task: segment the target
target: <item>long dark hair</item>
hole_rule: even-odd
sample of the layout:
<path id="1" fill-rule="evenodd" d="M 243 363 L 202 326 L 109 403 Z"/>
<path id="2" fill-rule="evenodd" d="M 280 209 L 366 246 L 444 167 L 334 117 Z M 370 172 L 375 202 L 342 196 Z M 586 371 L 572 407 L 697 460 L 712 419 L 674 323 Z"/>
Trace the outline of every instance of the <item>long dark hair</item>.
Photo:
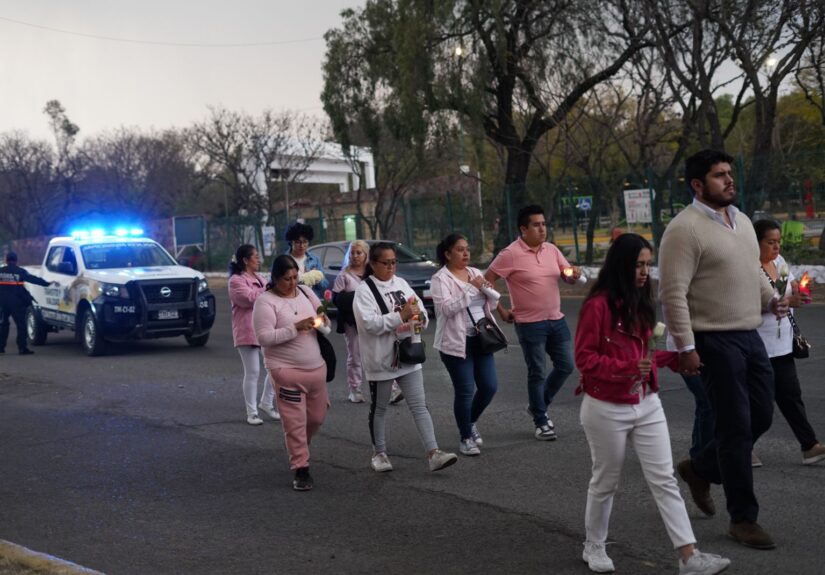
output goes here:
<path id="1" fill-rule="evenodd" d="M 436 257 L 441 267 L 446 266 L 447 262 L 446 252 L 451 250 L 459 240 L 468 240 L 464 235 L 457 233 L 452 233 L 447 236 L 440 242 L 436 248 Z"/>
<path id="2" fill-rule="evenodd" d="M 628 333 L 633 333 L 637 327 L 639 332 L 643 333 L 655 325 L 655 306 L 652 294 L 651 283 L 649 279 L 641 289 L 636 284 L 636 263 L 642 249 L 653 251 L 651 244 L 642 236 L 632 233 L 625 233 L 618 237 L 609 248 L 604 264 L 600 271 L 597 279 L 585 301 L 601 294 L 606 296 L 614 328 L 620 320 Z"/>
<path id="3" fill-rule="evenodd" d="M 250 244 L 243 244 L 238 247 L 232 259 L 229 263 L 229 276 L 243 273 L 246 269 L 245 259 L 250 258 L 256 248 Z"/>
<path id="4" fill-rule="evenodd" d="M 298 265 L 290 255 L 282 254 L 275 258 L 272 264 L 270 280 L 266 287 L 267 290 L 271 290 L 275 283 L 280 279 L 291 269 L 299 271 Z"/>
<path id="5" fill-rule="evenodd" d="M 365 279 L 375 274 L 372 266 L 372 262 L 377 261 L 379 254 L 386 250 L 390 250 L 395 254 L 397 254 L 397 249 L 395 244 L 391 242 L 378 242 L 370 245 L 369 255 L 368 260 L 363 277 Z"/>

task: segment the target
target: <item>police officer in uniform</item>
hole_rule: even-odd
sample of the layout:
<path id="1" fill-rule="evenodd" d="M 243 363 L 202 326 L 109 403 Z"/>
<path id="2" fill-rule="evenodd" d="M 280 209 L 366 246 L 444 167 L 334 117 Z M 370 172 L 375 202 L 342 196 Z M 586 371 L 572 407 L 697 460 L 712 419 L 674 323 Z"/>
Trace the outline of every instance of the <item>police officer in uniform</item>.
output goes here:
<path id="1" fill-rule="evenodd" d="M 5 257 L 6 265 L 0 268 L 0 317 L 0 353 L 4 353 L 10 326 L 10 318 L 14 319 L 17 329 L 17 345 L 21 356 L 35 353 L 28 349 L 25 324 L 26 311 L 33 299 L 23 283 L 28 282 L 46 287 L 56 282 L 51 283 L 31 274 L 17 265 L 18 258 L 16 252 L 9 252 Z"/>

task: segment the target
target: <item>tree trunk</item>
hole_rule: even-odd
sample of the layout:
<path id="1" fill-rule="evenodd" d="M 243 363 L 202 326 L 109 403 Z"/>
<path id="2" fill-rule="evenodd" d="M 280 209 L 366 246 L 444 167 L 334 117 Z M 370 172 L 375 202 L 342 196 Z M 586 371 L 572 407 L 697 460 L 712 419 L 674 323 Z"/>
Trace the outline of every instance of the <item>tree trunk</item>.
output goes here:
<path id="1" fill-rule="evenodd" d="M 495 239 L 494 249 L 496 254 L 516 238 L 519 232 L 516 219 L 518 211 L 526 205 L 527 194 L 526 184 L 533 148 L 522 143 L 517 147 L 510 147 L 508 150 L 505 180 L 505 186 L 499 209 L 499 215 L 500 221 L 498 233 Z"/>

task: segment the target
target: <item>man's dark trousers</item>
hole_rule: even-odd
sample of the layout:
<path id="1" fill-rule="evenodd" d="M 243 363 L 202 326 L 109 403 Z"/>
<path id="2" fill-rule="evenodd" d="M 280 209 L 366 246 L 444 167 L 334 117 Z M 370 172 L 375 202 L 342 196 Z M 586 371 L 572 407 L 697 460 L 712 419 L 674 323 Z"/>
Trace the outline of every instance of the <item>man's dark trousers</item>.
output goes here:
<path id="1" fill-rule="evenodd" d="M 727 509 L 732 522 L 757 522 L 759 507 L 754 493 L 751 460 L 752 445 L 772 424 L 774 389 L 774 374 L 763 343 L 756 330 L 746 331 L 698 332 L 694 333 L 696 349 L 703 364 L 702 379 L 715 416 L 715 440 L 693 457 L 692 464 L 694 471 L 705 480 L 723 485 L 727 501 Z"/>
<path id="2" fill-rule="evenodd" d="M 17 335 L 16 340 L 19 352 L 27 349 L 27 342 L 25 321 L 26 309 L 15 305 L 0 305 L 0 343 L 0 349 L 4 349 L 7 341 L 10 327 L 10 320 L 14 319 L 17 329 Z"/>

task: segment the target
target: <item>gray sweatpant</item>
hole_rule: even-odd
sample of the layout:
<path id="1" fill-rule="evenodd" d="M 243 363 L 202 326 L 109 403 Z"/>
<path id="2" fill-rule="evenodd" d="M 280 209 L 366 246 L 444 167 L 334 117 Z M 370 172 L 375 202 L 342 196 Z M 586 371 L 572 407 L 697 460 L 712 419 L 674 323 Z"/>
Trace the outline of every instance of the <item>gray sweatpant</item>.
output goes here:
<path id="1" fill-rule="evenodd" d="M 385 417 L 391 394 L 392 382 L 396 381 L 403 392 L 405 400 L 411 412 L 423 446 L 427 452 L 437 448 L 432 419 L 426 405 L 422 370 L 417 370 L 394 379 L 369 382 L 371 401 L 369 417 L 369 426 L 373 445 L 376 453 L 386 452 L 385 425 Z"/>

